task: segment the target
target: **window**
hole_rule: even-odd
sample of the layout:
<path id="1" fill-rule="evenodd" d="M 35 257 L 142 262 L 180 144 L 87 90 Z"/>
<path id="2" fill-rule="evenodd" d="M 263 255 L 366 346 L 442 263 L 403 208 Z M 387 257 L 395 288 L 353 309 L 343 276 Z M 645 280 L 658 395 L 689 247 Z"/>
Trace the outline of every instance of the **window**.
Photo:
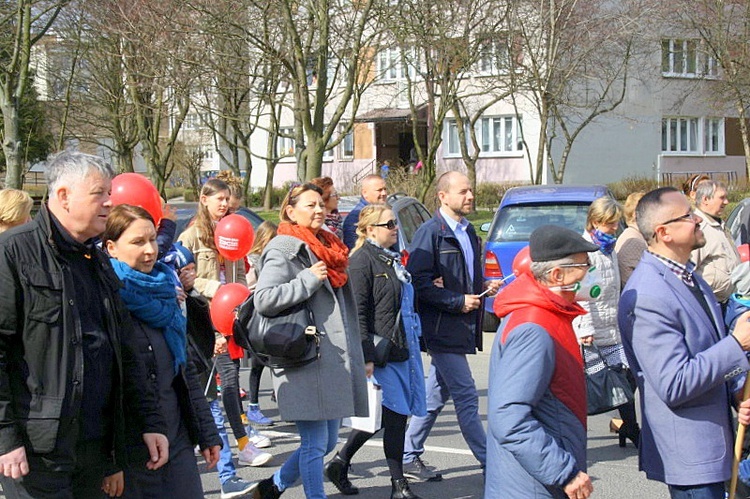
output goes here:
<path id="1" fill-rule="evenodd" d="M 207 121 L 207 117 L 203 116 L 199 113 L 189 113 L 186 114 L 182 125 L 182 129 L 187 130 L 197 130 L 205 128 L 205 124 Z"/>
<path id="2" fill-rule="evenodd" d="M 666 39 L 662 41 L 662 75 L 670 77 L 714 77 L 718 76 L 718 66 L 717 61 L 713 57 L 703 50 L 702 45 L 699 40 L 689 39 Z"/>
<path id="3" fill-rule="evenodd" d="M 509 54 L 506 40 L 486 40 L 480 44 L 479 51 L 480 51 L 478 65 L 478 69 L 479 73 L 489 75 L 497 75 L 508 70 L 509 66 Z"/>
<path id="4" fill-rule="evenodd" d="M 479 120 L 476 126 L 476 136 L 480 151 L 480 156 L 486 156 L 515 153 L 523 149 L 521 137 L 520 118 L 514 115 L 509 116 L 487 117 Z M 447 119 L 445 127 L 446 131 L 445 142 L 446 140 L 445 156 L 457 156 L 461 154 L 458 131 L 455 119 Z M 468 127 L 467 129 L 467 142 L 470 142 Z"/>
<path id="5" fill-rule="evenodd" d="M 719 118 L 675 117 L 673 118 L 663 118 L 662 123 L 662 152 L 676 154 L 724 154 L 724 140 L 723 119 Z"/>
<path id="6" fill-rule="evenodd" d="M 405 48 L 402 54 L 401 48 L 395 47 L 383 48 L 378 52 L 378 76 L 384 81 L 395 81 L 404 80 L 408 77 L 413 80 L 417 75 L 418 59 L 417 51 L 413 48 Z"/>
<path id="7" fill-rule="evenodd" d="M 344 137 L 341 143 L 342 151 L 342 158 L 352 158 L 354 155 L 354 138 L 353 127 Z"/>
<path id="8" fill-rule="evenodd" d="M 290 127 L 291 128 L 279 128 L 279 135 L 277 141 L 277 152 L 279 157 L 294 155 L 295 151 L 295 141 L 293 137 L 294 133 L 294 129 Z"/>

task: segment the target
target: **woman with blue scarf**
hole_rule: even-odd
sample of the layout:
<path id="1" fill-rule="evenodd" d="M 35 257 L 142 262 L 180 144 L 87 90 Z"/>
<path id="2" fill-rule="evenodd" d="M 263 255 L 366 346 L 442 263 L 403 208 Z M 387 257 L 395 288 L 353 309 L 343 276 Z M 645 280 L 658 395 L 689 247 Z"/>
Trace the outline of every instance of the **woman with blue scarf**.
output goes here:
<path id="1" fill-rule="evenodd" d="M 358 239 L 352 251 L 349 270 L 354 289 L 367 374 L 374 377 L 382 388 L 382 413 L 383 447 L 392 482 L 390 499 L 420 499 L 410 489 L 409 484 L 403 473 L 402 459 L 407 419 L 409 415 L 425 416 L 426 412 L 426 397 L 419 341 L 421 334 L 421 323 L 414 309 L 414 293 L 410 275 L 401 263 L 399 254 L 388 249 L 397 243 L 398 226 L 393 212 L 388 205 L 376 204 L 365 207 L 360 214 L 357 230 Z M 326 475 L 343 495 L 351 495 L 359 492 L 348 479 L 348 467 L 353 456 L 374 434 L 352 429 L 345 445 L 326 466 Z M 385 365 L 377 365 L 373 335 L 379 335 L 391 344 Z"/>
<path id="2" fill-rule="evenodd" d="M 193 449 L 198 444 L 209 468 L 216 464 L 221 444 L 206 400 L 192 364 L 187 357 L 186 320 L 180 309 L 172 271 L 167 265 L 157 261 L 156 229 L 152 218 L 143 208 L 119 204 L 109 215 L 102 241 L 111 258 L 112 265 L 122 283 L 120 294 L 131 315 L 133 326 L 129 335 L 122 338 L 124 352 L 140 359 L 146 366 L 145 375 L 138 385 L 125 388 L 131 390 L 151 389 L 158 395 L 159 419 L 169 442 L 169 462 L 160 469 L 153 471 L 147 468 L 148 453 L 140 434 L 156 431 L 145 427 L 137 407 L 126 412 L 128 466 L 125 471 L 125 498 L 164 497 L 203 498 L 202 486 Z"/>
<path id="3" fill-rule="evenodd" d="M 589 258 L 599 274 L 601 293 L 594 301 L 578 302 L 588 313 L 576 318 L 573 323 L 576 334 L 585 351 L 585 369 L 588 374 L 594 373 L 604 369 L 604 363 L 599 354 L 612 366 L 620 364 L 627 369 L 627 375 L 634 392 L 636 388 L 635 380 L 628 367 L 617 320 L 617 313 L 621 287 L 618 261 L 614 249 L 623 213 L 622 207 L 611 197 L 605 196 L 595 200 L 589 207 L 584 238 L 599 246 L 599 251 L 590 254 Z M 640 431 L 636 417 L 635 402 L 631 401 L 618 408 L 622 422 L 619 426 L 615 419 L 610 422 L 611 431 L 619 433 L 619 446 L 625 448 L 627 438 L 637 447 Z"/>

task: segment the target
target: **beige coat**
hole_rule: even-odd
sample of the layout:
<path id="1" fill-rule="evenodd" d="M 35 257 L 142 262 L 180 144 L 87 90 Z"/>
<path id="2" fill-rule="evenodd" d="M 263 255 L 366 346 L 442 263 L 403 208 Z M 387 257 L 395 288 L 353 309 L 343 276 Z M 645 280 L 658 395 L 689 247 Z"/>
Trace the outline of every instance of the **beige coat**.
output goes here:
<path id="1" fill-rule="evenodd" d="M 196 276 L 194 288 L 203 296 L 211 300 L 221 284 L 220 267 L 220 256 L 217 251 L 206 246 L 200 241 L 197 228 L 193 224 L 179 236 L 178 240 L 193 253 L 196 264 Z M 244 259 L 235 262 L 225 261 L 225 283 L 237 282 L 247 286 Z"/>
<path id="2" fill-rule="evenodd" d="M 695 208 L 695 213 L 703 219 L 700 225 L 706 239 L 705 247 L 693 251 L 690 258 L 696 265 L 696 269 L 707 282 L 713 291 L 716 298 L 720 303 L 725 302 L 734 291 L 734 286 L 731 281 L 731 273 L 741 262 L 739 254 L 732 239 L 726 231 L 724 223 L 719 221 Z"/>
<path id="3" fill-rule="evenodd" d="M 615 247 L 621 282 L 621 288 L 624 288 L 626 282 L 641 259 L 643 252 L 647 250 L 647 244 L 641 233 L 634 227 L 628 226 L 617 239 Z"/>

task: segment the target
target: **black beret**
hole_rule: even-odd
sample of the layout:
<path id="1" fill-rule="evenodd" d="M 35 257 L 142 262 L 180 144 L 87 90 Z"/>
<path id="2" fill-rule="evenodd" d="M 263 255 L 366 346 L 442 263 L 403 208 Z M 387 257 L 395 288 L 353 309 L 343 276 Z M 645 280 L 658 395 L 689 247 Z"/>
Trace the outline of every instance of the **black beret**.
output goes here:
<path id="1" fill-rule="evenodd" d="M 578 233 L 570 229 L 555 225 L 543 225 L 534 230 L 529 238 L 530 254 L 532 262 L 543 262 L 561 259 L 577 253 L 592 252 L 599 250 L 599 246 L 587 241 Z"/>

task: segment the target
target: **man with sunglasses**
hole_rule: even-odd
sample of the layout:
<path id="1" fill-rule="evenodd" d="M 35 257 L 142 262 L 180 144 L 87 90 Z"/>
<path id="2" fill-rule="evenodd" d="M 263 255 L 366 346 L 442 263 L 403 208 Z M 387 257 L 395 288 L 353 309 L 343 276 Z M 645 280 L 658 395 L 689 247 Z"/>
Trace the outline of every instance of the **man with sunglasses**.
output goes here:
<path id="1" fill-rule="evenodd" d="M 735 288 L 731 280 L 731 272 L 741 263 L 738 251 L 721 218 L 728 203 L 726 186 L 721 182 L 710 180 L 704 180 L 697 185 L 696 192 L 696 206 L 695 213 L 701 218 L 700 227 L 704 235 L 706 242 L 704 246 L 693 251 L 691 257 L 696 266 L 696 270 L 707 281 L 724 311 L 728 300 Z"/>
<path id="2" fill-rule="evenodd" d="M 643 420 L 640 447 L 640 466 L 648 478 L 666 483 L 672 499 L 724 499 L 724 482 L 730 478 L 733 450 L 733 432 L 730 408 L 740 388 L 738 376 L 750 368 L 746 354 L 750 347 L 750 312 L 741 315 L 733 332 L 726 332 L 720 308 L 711 289 L 690 260 L 691 252 L 705 245 L 706 240 L 700 225 L 702 218 L 693 212 L 687 199 L 676 188 L 664 187 L 647 193 L 638 204 L 636 214 L 638 226 L 648 243 L 648 248 L 624 288 L 619 305 L 618 320 L 626 353 L 639 387 Z M 750 423 L 750 402 L 741 402 L 740 421 Z"/>
<path id="3" fill-rule="evenodd" d="M 434 217 L 420 226 L 413 237 L 407 269 L 413 277 L 424 342 L 431 357 L 431 365 L 427 382 L 427 416 L 412 417 L 406 434 L 404 452 L 404 473 L 406 477 L 424 481 L 439 481 L 443 477 L 425 465 L 421 459 L 425 442 L 438 416 L 449 398 L 453 398 L 461 432 L 474 455 L 484 470 L 486 457 L 486 435 L 478 413 L 478 395 L 466 355 L 475 353 L 482 345 L 482 309 L 480 295 L 485 287 L 480 260 L 481 255 L 479 240 L 473 227 L 464 217 L 472 210 L 474 197 L 468 177 L 460 172 L 447 172 L 437 180 L 437 195 L 440 206 Z M 488 284 L 491 292 L 495 292 L 500 283 Z"/>

